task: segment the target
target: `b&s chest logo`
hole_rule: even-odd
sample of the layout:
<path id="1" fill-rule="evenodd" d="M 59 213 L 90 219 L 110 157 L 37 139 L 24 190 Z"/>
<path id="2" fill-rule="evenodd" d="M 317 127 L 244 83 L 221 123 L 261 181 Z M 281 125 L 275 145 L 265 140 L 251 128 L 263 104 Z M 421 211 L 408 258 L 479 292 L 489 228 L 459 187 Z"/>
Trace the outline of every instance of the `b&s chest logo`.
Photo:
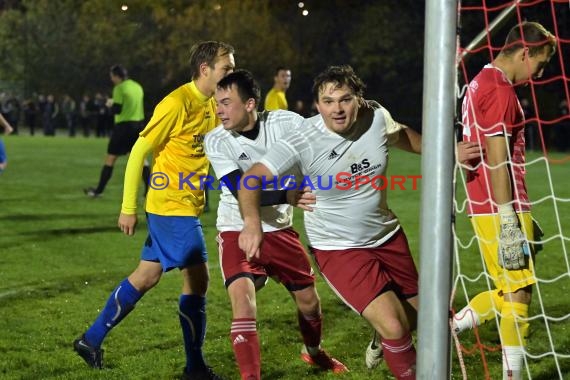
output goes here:
<path id="1" fill-rule="evenodd" d="M 361 161 L 362 162 L 357 163 L 353 163 L 350 167 L 351 173 L 354 174 L 358 173 L 370 167 L 370 163 L 368 159 L 366 158 Z"/>
<path id="2" fill-rule="evenodd" d="M 350 170 L 351 178 L 361 174 L 365 174 L 372 175 L 376 173 L 377 169 L 381 168 L 382 164 L 378 163 L 373 165 L 368 158 L 365 158 L 359 162 L 354 163 L 350 165 Z"/>

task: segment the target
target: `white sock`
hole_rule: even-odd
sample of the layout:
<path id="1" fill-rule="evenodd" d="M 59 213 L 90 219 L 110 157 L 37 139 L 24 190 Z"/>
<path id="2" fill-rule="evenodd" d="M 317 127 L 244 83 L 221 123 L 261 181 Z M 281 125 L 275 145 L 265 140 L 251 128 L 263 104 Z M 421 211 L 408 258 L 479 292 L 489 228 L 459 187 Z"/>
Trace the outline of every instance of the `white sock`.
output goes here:
<path id="1" fill-rule="evenodd" d="M 316 347 L 313 347 L 305 346 L 310 356 L 314 356 L 317 355 L 321 348 L 320 345 Z"/>
<path id="2" fill-rule="evenodd" d="M 502 354 L 503 354 L 503 380 L 522 380 L 522 371 L 524 360 L 524 356 L 523 347 L 519 346 L 504 346 Z"/>
<path id="3" fill-rule="evenodd" d="M 479 318 L 476 312 L 468 305 L 454 315 L 452 322 L 453 327 L 452 327 L 456 334 L 458 334 L 464 331 L 469 329 L 473 329 L 475 326 L 479 326 L 480 324 Z"/>

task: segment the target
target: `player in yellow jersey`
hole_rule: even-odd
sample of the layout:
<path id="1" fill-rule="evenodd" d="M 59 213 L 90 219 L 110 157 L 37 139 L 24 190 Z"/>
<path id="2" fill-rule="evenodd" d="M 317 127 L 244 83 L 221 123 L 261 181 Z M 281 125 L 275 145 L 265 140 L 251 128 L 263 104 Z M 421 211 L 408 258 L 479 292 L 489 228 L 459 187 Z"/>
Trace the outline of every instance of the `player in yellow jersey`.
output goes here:
<path id="1" fill-rule="evenodd" d="M 265 99 L 264 108 L 268 111 L 281 109 L 284 110 L 288 110 L 288 104 L 286 98 L 286 92 L 290 85 L 291 79 L 291 71 L 284 67 L 278 67 L 275 71 L 273 88 L 268 92 Z"/>
<path id="2" fill-rule="evenodd" d="M 133 235 L 137 224 L 136 205 L 138 181 L 146 154 L 152 152 L 154 160 L 146 203 L 149 233 L 137 269 L 120 283 L 112 293 L 106 305 L 93 325 L 79 338 L 74 342 L 74 349 L 91 367 L 102 368 L 102 352 L 101 345 L 107 333 L 129 313 L 141 297 L 158 283 L 163 273 L 178 267 L 183 275 L 182 293 L 179 300 L 179 312 L 186 353 L 186 365 L 182 378 L 199 379 L 220 379 L 205 363 L 202 353 L 202 349 L 206 328 L 205 298 L 209 278 L 206 249 L 201 225 L 198 218 L 204 208 L 204 191 L 200 188 L 199 177 L 208 175 L 209 165 L 203 146 L 203 136 L 218 124 L 213 96 L 218 81 L 234 70 L 233 47 L 222 42 L 208 41 L 193 46 L 191 52 L 192 81 L 171 92 L 156 106 L 153 116 L 134 145 L 126 168 L 122 209 L 117 224 L 126 235 Z"/>

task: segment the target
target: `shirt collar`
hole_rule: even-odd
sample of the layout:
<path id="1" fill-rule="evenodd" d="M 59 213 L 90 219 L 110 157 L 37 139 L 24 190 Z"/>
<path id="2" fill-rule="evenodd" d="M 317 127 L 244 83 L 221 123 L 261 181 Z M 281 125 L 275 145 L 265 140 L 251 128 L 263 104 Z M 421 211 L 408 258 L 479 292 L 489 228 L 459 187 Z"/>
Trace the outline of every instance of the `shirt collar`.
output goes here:
<path id="1" fill-rule="evenodd" d="M 190 90 L 195 97 L 201 102 L 205 102 L 211 98 L 211 97 L 204 95 L 197 87 L 194 81 L 189 82 L 189 86 Z"/>

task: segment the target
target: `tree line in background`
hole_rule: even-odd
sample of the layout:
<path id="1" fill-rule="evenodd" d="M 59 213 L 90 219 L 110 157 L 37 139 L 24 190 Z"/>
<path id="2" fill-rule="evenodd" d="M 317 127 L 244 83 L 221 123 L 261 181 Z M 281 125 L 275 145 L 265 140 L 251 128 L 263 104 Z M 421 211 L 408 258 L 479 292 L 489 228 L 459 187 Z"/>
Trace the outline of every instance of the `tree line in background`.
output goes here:
<path id="1" fill-rule="evenodd" d="M 274 68 L 282 65 L 290 67 L 293 72 L 293 80 L 288 97 L 309 102 L 313 76 L 331 64 L 351 63 L 368 84 L 368 96 L 387 101 L 405 98 L 413 102 L 414 115 L 419 115 L 421 99 L 423 4 L 412 0 L 391 0 L 379 2 L 364 0 L 349 1 L 333 0 L 306 1 L 303 9 L 310 12 L 305 18 L 297 1 L 229 0 L 225 1 L 203 0 L 137 0 L 120 2 L 113 0 L 3 0 L 0 6 L 0 80 L 25 93 L 38 92 L 69 93 L 78 98 L 85 92 L 109 91 L 108 69 L 112 64 L 121 63 L 128 68 L 131 76 L 143 84 L 149 108 L 179 84 L 190 80 L 188 61 L 190 47 L 197 41 L 211 39 L 227 41 L 235 47 L 237 67 L 250 69 L 261 83 L 264 92 L 271 88 Z M 124 11 L 120 8 L 123 3 L 129 7 Z"/>
<path id="2" fill-rule="evenodd" d="M 425 1 L 409 0 L 305 0 L 301 9 L 297 0 L 76 0 L 0 0 L 0 80 L 1 92 L 10 86 L 26 96 L 33 92 L 62 94 L 68 93 L 77 98 L 87 92 L 109 92 L 111 87 L 107 71 L 112 64 L 121 63 L 129 69 L 130 75 L 144 85 L 148 111 L 167 93 L 179 85 L 190 80 L 188 61 L 190 47 L 196 42 L 210 39 L 227 41 L 235 47 L 237 66 L 252 71 L 266 91 L 271 87 L 274 67 L 287 66 L 293 71 L 293 80 L 288 95 L 292 105 L 295 99 L 310 103 L 312 78 L 327 66 L 333 64 L 351 64 L 368 85 L 366 97 L 380 100 L 398 120 L 418 128 L 421 121 Z M 485 25 L 480 18 L 467 16 L 462 22 L 462 47 Z M 535 7 L 521 8 L 528 18 L 543 22 L 550 28 L 549 0 Z M 496 35 L 499 40 L 503 39 L 513 21 Z M 567 33 L 569 26 L 562 20 L 557 26 Z M 486 0 L 491 6 L 506 2 L 498 0 Z M 480 68 L 480 61 L 473 59 L 475 72 Z M 302 17 L 303 9 L 310 13 Z M 563 15 L 568 22 L 568 10 Z M 467 0 L 463 3 L 474 3 L 478 1 Z"/>

